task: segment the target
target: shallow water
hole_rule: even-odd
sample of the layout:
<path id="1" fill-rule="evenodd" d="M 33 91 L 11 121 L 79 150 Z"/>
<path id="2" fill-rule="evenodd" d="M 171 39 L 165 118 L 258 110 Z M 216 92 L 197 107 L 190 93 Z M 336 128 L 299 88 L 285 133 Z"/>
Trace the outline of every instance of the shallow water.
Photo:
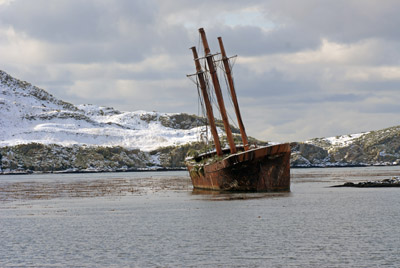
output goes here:
<path id="1" fill-rule="evenodd" d="M 11 176 L 0 176 L 0 267 L 14 266 L 115 267 L 326 267 L 396 267 L 400 261 L 400 243 L 398 225 L 400 221 L 399 188 L 329 188 L 342 182 L 382 179 L 400 175 L 400 167 L 371 167 L 363 168 L 292 169 L 291 193 L 254 193 L 222 194 L 193 191 L 187 172 L 159 172 L 45 175 Z"/>

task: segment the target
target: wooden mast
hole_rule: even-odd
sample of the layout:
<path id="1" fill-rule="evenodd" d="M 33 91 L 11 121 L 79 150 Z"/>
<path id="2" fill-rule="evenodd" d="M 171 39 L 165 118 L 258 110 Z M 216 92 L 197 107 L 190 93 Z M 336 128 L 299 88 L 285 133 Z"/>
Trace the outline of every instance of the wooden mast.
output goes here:
<path id="1" fill-rule="evenodd" d="M 205 32 L 203 28 L 200 28 L 199 30 L 204 48 L 205 56 L 210 73 L 212 80 L 220 111 L 228 141 L 230 149 L 230 151 L 232 154 L 237 152 L 235 144 L 233 139 L 232 132 L 230 128 L 225 106 L 221 89 L 216 71 L 214 64 L 213 56 L 210 52 Z"/>
<path id="2" fill-rule="evenodd" d="M 196 73 L 198 77 L 201 91 L 203 96 L 204 102 L 206 107 L 206 111 L 208 119 L 211 129 L 211 131 L 214 141 L 217 155 L 219 156 L 223 155 L 223 154 L 220 143 L 217 130 L 215 123 L 213 112 L 208 93 L 207 88 L 204 77 L 204 72 L 202 71 L 198 56 L 196 49 L 196 47 L 192 47 L 191 50 L 192 50 L 196 68 Z"/>
<path id="3" fill-rule="evenodd" d="M 224 64 L 225 71 L 228 82 L 232 100 L 233 102 L 236 115 L 239 126 L 239 127 L 244 148 L 245 152 L 246 151 L 250 148 L 249 147 L 248 141 L 243 122 L 242 120 L 236 93 L 232 76 L 228 57 L 226 55 L 225 49 L 221 37 L 218 37 L 218 40 L 221 52 L 223 64 Z"/>

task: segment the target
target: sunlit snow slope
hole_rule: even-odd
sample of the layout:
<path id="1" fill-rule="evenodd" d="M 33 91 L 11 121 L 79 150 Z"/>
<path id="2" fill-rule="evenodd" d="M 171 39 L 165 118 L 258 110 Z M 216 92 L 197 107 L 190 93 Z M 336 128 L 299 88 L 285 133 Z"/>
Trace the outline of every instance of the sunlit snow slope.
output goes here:
<path id="1" fill-rule="evenodd" d="M 45 91 L 28 83 L 14 78 L 0 70 L 0 147 L 31 143 L 56 144 L 67 146 L 75 144 L 82 145 L 115 146 L 120 146 L 128 148 L 138 148 L 144 151 L 149 151 L 160 147 L 183 144 L 197 140 L 199 132 L 201 127 L 192 127 L 183 130 L 178 126 L 174 126 L 173 122 L 176 118 L 176 114 L 139 111 L 133 112 L 121 112 L 111 108 L 88 105 L 75 106 L 57 99 Z M 167 120 L 170 127 L 164 125 Z"/>

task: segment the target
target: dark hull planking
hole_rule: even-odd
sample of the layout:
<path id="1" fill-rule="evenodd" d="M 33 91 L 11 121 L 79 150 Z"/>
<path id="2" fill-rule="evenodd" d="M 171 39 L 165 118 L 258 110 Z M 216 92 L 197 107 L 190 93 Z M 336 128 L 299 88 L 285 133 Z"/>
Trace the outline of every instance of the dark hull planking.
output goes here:
<path id="1" fill-rule="evenodd" d="M 280 191 L 290 191 L 290 144 L 279 144 L 270 146 L 262 147 L 246 151 L 231 155 L 219 161 L 208 164 L 199 163 L 194 160 L 186 162 L 194 188 L 199 189 L 225 191 L 255 191 L 259 192 Z"/>

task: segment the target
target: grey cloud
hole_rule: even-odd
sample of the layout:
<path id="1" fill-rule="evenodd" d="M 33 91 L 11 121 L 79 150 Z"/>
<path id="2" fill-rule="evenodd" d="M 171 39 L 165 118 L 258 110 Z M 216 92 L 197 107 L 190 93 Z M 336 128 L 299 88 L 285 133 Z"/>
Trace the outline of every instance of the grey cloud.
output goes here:
<path id="1" fill-rule="evenodd" d="M 276 98 L 282 98 L 286 101 L 296 102 L 304 96 L 313 96 L 316 92 L 317 94 L 321 91 L 319 85 L 307 80 L 295 80 L 287 78 L 284 73 L 274 69 L 271 70 L 262 74 L 256 74 L 238 66 L 238 67 L 235 71 L 236 77 L 235 82 L 237 85 L 239 95 L 246 95 L 253 96 L 256 100 L 265 99 L 272 103 L 276 101 Z"/>
<path id="2" fill-rule="evenodd" d="M 400 18 L 397 14 L 400 9 L 400 3 L 396 1 L 350 1 L 346 0 L 334 1 L 327 1 L 305 0 L 295 4 L 291 1 L 271 1 L 261 4 L 260 10 L 266 18 L 282 23 L 269 31 L 263 31 L 259 26 L 242 26 L 230 27 L 223 25 L 215 25 L 210 30 L 211 36 L 222 35 L 231 48 L 242 55 L 251 55 L 275 53 L 287 53 L 318 48 L 321 44 L 321 40 L 325 38 L 331 41 L 350 44 L 371 39 L 381 39 L 396 42 L 400 40 Z M 385 53 L 383 46 L 381 53 Z M 385 60 L 390 58 L 385 56 Z"/>
<path id="3" fill-rule="evenodd" d="M 344 42 L 355 42 L 363 39 L 374 38 L 393 39 L 398 40 L 400 35 L 398 10 L 400 9 L 400 2 L 393 0 L 382 1 L 370 0 L 361 1 L 355 0 L 320 1 L 318 0 L 305 0 L 293 5 L 293 1 L 287 0 L 282 1 L 270 1 L 265 3 L 264 10 L 277 16 L 281 16 L 296 27 L 301 28 L 314 33 L 317 38 L 325 37 L 335 41 Z"/>
<path id="4" fill-rule="evenodd" d="M 48 58 L 19 67 L 13 62 L 2 62 L 1 68 L 20 78 L 42 87 L 58 97 L 74 103 L 90 103 L 109 106 L 124 110 L 157 110 L 165 112 L 180 112 L 197 113 L 196 87 L 188 80 L 181 82 L 185 75 L 195 72 L 190 47 L 198 44 L 197 28 L 205 26 L 213 53 L 218 51 L 217 37 L 222 35 L 228 54 L 253 57 L 269 55 L 278 62 L 282 55 L 289 57 L 294 53 L 304 51 L 319 51 L 323 39 L 347 46 L 363 46 L 363 51 L 344 63 L 337 63 L 313 61 L 292 68 L 290 60 L 276 67 L 272 63 L 261 73 L 256 73 L 239 64 L 234 68 L 235 80 L 243 114 L 250 126 L 249 132 L 256 137 L 260 133 L 269 139 L 284 140 L 300 140 L 306 137 L 326 136 L 349 133 L 376 128 L 384 123 L 372 114 L 384 111 L 390 123 L 398 121 L 397 97 L 400 85 L 399 80 L 368 77 L 368 81 L 344 79 L 346 72 L 340 64 L 351 64 L 351 69 L 370 70 L 377 66 L 391 66 L 398 68 L 400 64 L 400 15 L 400 2 L 391 0 L 381 1 L 338 0 L 334 1 L 304 0 L 300 1 L 284 0 L 263 1 L 259 0 L 244 1 L 240 0 L 229 1 L 207 0 L 203 1 L 123 0 L 118 1 L 98 0 L 79 1 L 75 0 L 15 0 L 9 5 L 0 7 L 0 30 L 11 27 L 16 33 L 38 42 L 46 51 Z M 267 21 L 271 21 L 271 28 L 266 30 L 256 25 L 225 25 L 220 15 L 240 12 L 246 9 L 258 11 Z M 119 95 L 117 85 L 120 80 L 138 83 L 144 87 L 132 93 L 124 91 Z M 172 64 L 159 69 L 156 60 L 143 67 L 141 63 L 164 54 Z M 324 67 L 333 75 L 322 78 Z M 0 40 L 0 47 L 9 41 L 3 36 Z M 83 84 L 85 88 L 75 88 L 78 83 Z M 140 67 L 130 69 L 129 64 Z M 79 95 L 79 91 L 88 93 Z"/>
<path id="5" fill-rule="evenodd" d="M 379 80 L 372 80 L 370 81 L 349 82 L 345 84 L 350 87 L 354 89 L 353 90 L 367 94 L 372 95 L 384 95 L 389 96 L 394 95 L 392 96 L 397 96 L 400 91 L 400 81 L 398 80 L 389 80 L 385 81 Z"/>
<path id="6" fill-rule="evenodd" d="M 314 49 L 319 47 L 321 43 L 321 39 L 311 35 L 310 33 L 303 29 L 291 28 L 285 28 L 268 32 L 263 31 L 260 27 L 252 26 L 236 26 L 234 27 L 220 26 L 210 28 L 206 29 L 208 34 L 208 40 L 212 51 L 219 51 L 219 46 L 217 42 L 217 37 L 222 36 L 225 45 L 227 50 L 245 56 L 249 56 L 278 53 L 288 53 L 300 51 L 308 49 Z"/>
<path id="7" fill-rule="evenodd" d="M 156 13 L 151 1 L 98 1 L 90 0 L 86 1 L 70 0 L 61 0 L 53 1 L 39 0 L 35 1 L 23 0 L 17 0 L 2 11 L 1 20 L 3 24 L 11 25 L 18 30 L 22 31 L 35 38 L 50 41 L 66 43 L 74 43 L 82 41 L 96 41 L 118 37 L 120 30 L 119 25 L 124 22 L 135 29 L 133 30 L 144 29 L 155 22 Z"/>
<path id="8" fill-rule="evenodd" d="M 158 10 L 152 1 L 77 1 L 73 0 L 57 1 L 28 1 L 18 0 L 0 11 L 0 24 L 12 27 L 18 31 L 25 33 L 29 36 L 47 43 L 49 47 L 49 54 L 54 62 L 81 62 L 85 63 L 96 62 L 124 62 L 139 61 L 158 50 L 162 52 L 163 46 L 167 45 L 168 33 L 175 36 L 175 41 L 178 33 L 182 38 L 182 28 L 179 32 L 178 27 L 168 28 L 163 31 L 159 31 Z"/>
<path id="9" fill-rule="evenodd" d="M 334 102 L 332 103 L 339 102 L 358 102 L 362 101 L 367 98 L 366 96 L 358 95 L 353 93 L 345 94 L 336 94 L 332 93 L 334 94 L 330 94 L 321 100 L 318 101 L 321 102 Z"/>
<path id="10" fill-rule="evenodd" d="M 385 104 L 379 103 L 370 103 L 360 107 L 360 112 L 362 112 L 368 114 L 400 114 L 400 105 L 397 103 L 383 103 Z M 385 119 L 383 118 L 382 118 L 383 120 Z"/>
<path id="11" fill-rule="evenodd" d="M 17 30 L 22 31 L 34 38 L 37 38 L 42 40 L 69 43 L 79 42 L 81 40 L 94 39 L 99 38 L 109 31 L 103 31 L 105 25 L 101 25 L 101 10 L 90 1 L 85 1 L 77 5 L 76 1 L 47 1 L 43 0 L 35 1 L 26 1 L 21 0 L 15 1 L 4 10 L 1 15 L 3 24 L 11 25 Z"/>
<path id="12" fill-rule="evenodd" d="M 310 35 L 307 30 L 294 28 L 290 27 L 286 28 L 273 30 L 269 32 L 263 32 L 260 28 L 253 26 L 238 26 L 233 28 L 224 27 L 220 32 L 220 33 L 233 50 L 244 56 L 280 53 L 288 53 L 300 51 L 307 49 L 315 49 L 321 44 L 321 40 Z"/>

